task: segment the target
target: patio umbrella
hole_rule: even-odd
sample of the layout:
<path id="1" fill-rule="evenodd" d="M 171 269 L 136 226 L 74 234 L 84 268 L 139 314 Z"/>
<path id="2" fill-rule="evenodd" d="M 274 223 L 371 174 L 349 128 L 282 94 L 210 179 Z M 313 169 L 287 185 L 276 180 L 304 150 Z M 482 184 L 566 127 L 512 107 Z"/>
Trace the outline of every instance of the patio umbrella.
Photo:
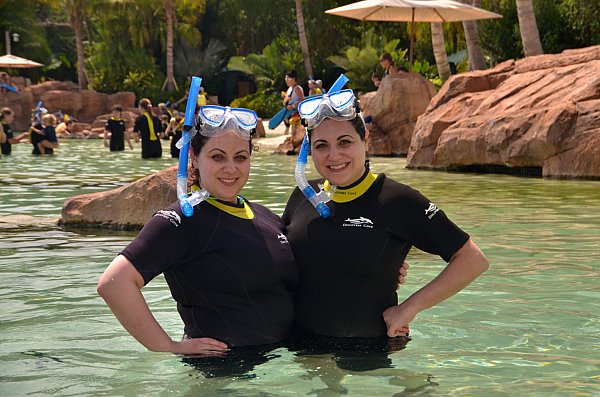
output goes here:
<path id="1" fill-rule="evenodd" d="M 411 22 L 409 53 L 410 61 L 410 66 L 412 69 L 412 62 L 414 31 L 414 22 L 451 22 L 482 19 L 501 18 L 501 15 L 453 0 L 365 0 L 328 10 L 325 13 L 361 20 L 380 21 Z"/>
<path id="2" fill-rule="evenodd" d="M 7 54 L 0 57 L 0 67 L 17 68 L 27 68 L 40 67 L 45 65 L 23 58 L 11 54 Z"/>

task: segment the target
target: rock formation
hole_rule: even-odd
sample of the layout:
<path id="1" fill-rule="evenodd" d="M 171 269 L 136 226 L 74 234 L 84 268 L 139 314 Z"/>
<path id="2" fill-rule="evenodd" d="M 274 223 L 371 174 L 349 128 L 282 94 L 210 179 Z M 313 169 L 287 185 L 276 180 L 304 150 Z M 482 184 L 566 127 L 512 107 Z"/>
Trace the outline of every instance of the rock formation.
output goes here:
<path id="1" fill-rule="evenodd" d="M 139 229 L 156 211 L 165 207 L 176 200 L 176 181 L 177 165 L 166 169 L 110 191 L 79 195 L 66 200 L 63 206 L 59 224 L 73 226 L 89 226 L 122 229 Z"/>
<path id="2" fill-rule="evenodd" d="M 43 100 L 43 106 L 52 113 L 60 111 L 64 114 L 68 114 L 83 123 L 90 123 L 100 114 L 108 113 L 113 105 L 118 104 L 125 109 L 135 107 L 135 94 L 131 92 L 119 92 L 111 95 L 92 91 L 80 91 L 75 83 L 70 82 L 50 81 L 43 83 L 19 88 L 19 92 L 15 93 L 11 92 L 4 93 L 0 98 L 0 107 L 8 106 L 15 111 L 15 119 L 12 126 L 16 131 L 28 129 L 30 121 L 31 109 L 35 108 L 39 100 Z"/>
<path id="3" fill-rule="evenodd" d="M 509 172 L 567 178 L 600 178 L 600 46 L 565 51 L 560 54 L 535 56 L 516 61 L 509 60 L 489 70 L 471 72 L 452 76 L 445 84 L 418 121 L 407 158 L 407 168 Z"/>
<path id="4" fill-rule="evenodd" d="M 404 73 L 400 72 L 398 77 L 387 77 L 382 80 L 377 91 L 360 96 L 360 101 L 365 117 L 371 115 L 373 122 L 367 126 L 370 132 L 370 141 L 369 154 L 387 156 L 405 156 L 408 152 L 412 136 L 418 117 L 425 112 L 430 101 L 436 94 L 435 86 L 421 75 L 416 73 Z"/>

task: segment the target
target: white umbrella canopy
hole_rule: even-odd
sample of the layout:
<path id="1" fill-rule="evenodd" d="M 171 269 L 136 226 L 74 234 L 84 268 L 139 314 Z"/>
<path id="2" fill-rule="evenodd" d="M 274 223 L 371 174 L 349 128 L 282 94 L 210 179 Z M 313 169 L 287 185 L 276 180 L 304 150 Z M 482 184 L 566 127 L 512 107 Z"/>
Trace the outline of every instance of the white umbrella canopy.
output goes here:
<path id="1" fill-rule="evenodd" d="M 470 20 L 501 18 L 501 15 L 453 0 L 365 0 L 328 10 L 325 13 L 361 20 L 374 21 L 407 22 L 411 22 L 410 49 L 410 64 L 412 68 L 413 26 L 414 22 L 452 22 Z"/>
<path id="2" fill-rule="evenodd" d="M 11 54 L 7 54 L 0 57 L 0 67 L 17 68 L 29 68 L 45 66 L 43 64 L 23 58 Z"/>

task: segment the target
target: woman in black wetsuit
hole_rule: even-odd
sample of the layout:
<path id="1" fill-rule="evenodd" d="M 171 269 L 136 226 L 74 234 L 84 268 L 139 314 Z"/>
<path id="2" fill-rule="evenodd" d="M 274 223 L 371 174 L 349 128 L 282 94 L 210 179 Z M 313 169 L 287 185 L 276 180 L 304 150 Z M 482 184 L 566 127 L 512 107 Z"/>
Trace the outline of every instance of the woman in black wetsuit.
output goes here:
<path id="1" fill-rule="evenodd" d="M 307 333 L 335 337 L 392 337 L 408 335 L 408 326 L 421 311 L 436 305 L 462 290 L 488 268 L 488 261 L 469 235 L 449 220 L 443 211 L 430 200 L 412 188 L 371 171 L 366 156 L 368 135 L 352 90 L 344 90 L 328 96 L 308 98 L 299 105 L 299 112 L 307 128 L 313 162 L 322 179 L 309 182 L 317 192 L 321 186 L 333 198 L 327 205 L 332 215 L 328 218 L 322 218 L 299 188 L 292 193 L 282 218 L 287 228 L 288 236 L 300 273 L 299 287 L 295 294 L 296 326 Z M 440 256 L 448 264 L 440 274 L 403 302 L 398 305 L 395 280 L 400 266 L 413 246 L 423 251 Z"/>
<path id="2" fill-rule="evenodd" d="M 125 329 L 149 350 L 188 354 L 210 351 L 222 352 L 231 347 L 266 345 L 281 341 L 289 335 L 294 317 L 292 293 L 297 283 L 297 268 L 280 219 L 264 206 L 248 201 L 239 195 L 249 176 L 252 146 L 251 135 L 257 124 L 257 115 L 249 110 L 207 106 L 200 109 L 202 123 L 191 143 L 191 155 L 199 186 L 211 194 L 208 198 L 196 204 L 191 218 L 184 216 L 177 202 L 155 214 L 131 243 L 113 260 L 99 280 L 98 291 Z M 184 340 L 173 340 L 153 317 L 140 289 L 161 273 L 165 276 L 183 322 L 185 335 Z"/>

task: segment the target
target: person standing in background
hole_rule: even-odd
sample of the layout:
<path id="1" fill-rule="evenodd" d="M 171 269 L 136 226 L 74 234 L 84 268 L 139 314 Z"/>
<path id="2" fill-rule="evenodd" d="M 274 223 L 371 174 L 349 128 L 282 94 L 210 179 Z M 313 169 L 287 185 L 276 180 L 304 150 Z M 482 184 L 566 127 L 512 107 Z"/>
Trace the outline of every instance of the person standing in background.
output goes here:
<path id="1" fill-rule="evenodd" d="M 28 133 L 25 132 L 14 138 L 12 129 L 10 125 L 14 119 L 14 113 L 12 109 L 8 107 L 5 107 L 0 110 L 0 120 L 2 129 L 6 139 L 2 141 L 1 145 L 1 153 L 5 155 L 10 155 L 12 150 L 12 145 L 20 143 L 28 137 Z"/>
<path id="2" fill-rule="evenodd" d="M 138 109 L 142 114 L 136 118 L 133 130 L 136 133 L 140 136 L 142 143 L 142 158 L 160 158 L 162 155 L 162 148 L 160 140 L 160 135 L 162 132 L 161 122 L 152 112 L 152 105 L 150 99 L 144 98 L 139 101 Z"/>
<path id="3" fill-rule="evenodd" d="M 119 105 L 114 105 L 112 108 L 112 116 L 106 123 L 103 137 L 104 145 L 105 147 L 109 147 L 111 152 L 114 151 L 124 151 L 124 141 L 127 140 L 128 145 L 132 151 L 133 147 L 131 141 L 127 132 L 125 123 L 121 118 L 123 108 Z M 110 131 L 110 143 L 107 142 L 107 136 Z"/>

